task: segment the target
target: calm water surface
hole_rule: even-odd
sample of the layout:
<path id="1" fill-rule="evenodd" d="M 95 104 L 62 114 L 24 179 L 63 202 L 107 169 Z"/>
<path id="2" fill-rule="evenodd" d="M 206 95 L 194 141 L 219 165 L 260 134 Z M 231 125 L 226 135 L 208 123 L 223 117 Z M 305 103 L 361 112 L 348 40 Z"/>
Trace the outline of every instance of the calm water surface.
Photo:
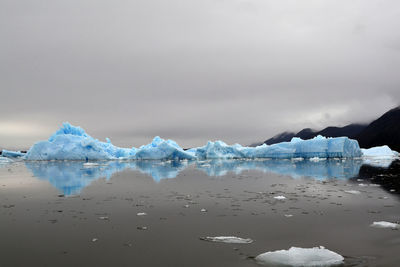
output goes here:
<path id="1" fill-rule="evenodd" d="M 305 247 L 323 246 L 344 256 L 347 266 L 400 266 L 400 230 L 378 229 L 368 226 L 375 221 L 388 221 L 395 222 L 400 220 L 399 189 L 400 164 L 396 161 L 388 168 L 362 166 L 362 161 L 335 161 L 319 162 L 269 161 L 144 162 L 99 162 L 91 164 L 80 162 L 18 162 L 0 166 L 0 266 L 260 266 L 252 259 L 259 254 L 272 250 L 287 249 L 292 246 Z M 227 244 L 202 241 L 201 237 L 231 235 L 254 239 L 252 244 Z M 361 194 L 351 194 L 344 191 L 357 190 Z M 273 199 L 279 195 L 286 196 L 285 200 Z M 144 211 L 147 215 L 137 216 Z"/>

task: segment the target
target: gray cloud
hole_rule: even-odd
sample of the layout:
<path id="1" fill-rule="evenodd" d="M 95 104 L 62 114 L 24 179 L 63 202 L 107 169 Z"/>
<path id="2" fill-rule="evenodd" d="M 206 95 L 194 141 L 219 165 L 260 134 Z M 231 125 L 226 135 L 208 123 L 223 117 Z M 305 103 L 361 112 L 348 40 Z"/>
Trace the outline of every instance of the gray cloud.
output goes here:
<path id="1" fill-rule="evenodd" d="M 58 1 L 2 0 L 0 4 L 0 86 L 2 110 L 0 114 L 0 147 L 13 148 L 27 148 L 36 140 L 46 138 L 65 120 L 80 125 L 95 137 L 102 138 L 109 136 L 117 145 L 136 146 L 150 141 L 154 135 L 174 139 L 185 147 L 201 145 L 208 139 L 220 139 L 247 144 L 264 139 L 280 131 L 289 129 L 298 130 L 305 127 L 321 128 L 330 125 L 342 125 L 353 122 L 367 122 L 400 103 L 399 77 L 400 61 L 400 34 L 398 30 L 400 3 L 393 1 L 309 1 L 214 0 L 194 1 L 187 0 L 115 1 Z"/>

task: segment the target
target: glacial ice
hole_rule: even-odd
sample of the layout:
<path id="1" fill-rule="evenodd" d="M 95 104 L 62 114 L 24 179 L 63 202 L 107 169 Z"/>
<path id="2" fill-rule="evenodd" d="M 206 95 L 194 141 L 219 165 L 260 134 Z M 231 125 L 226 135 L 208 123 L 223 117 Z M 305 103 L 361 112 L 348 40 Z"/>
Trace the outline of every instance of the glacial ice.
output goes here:
<path id="1" fill-rule="evenodd" d="M 22 157 L 26 154 L 25 153 L 18 151 L 12 151 L 3 149 L 2 151 L 2 155 L 3 157 L 12 158 L 17 158 Z"/>
<path id="2" fill-rule="evenodd" d="M 359 157 L 362 155 L 357 142 L 346 137 L 330 138 L 319 136 L 309 140 L 303 140 L 299 138 L 294 138 L 289 142 L 285 142 L 274 144 L 269 146 L 265 144 L 257 147 L 244 147 L 238 144 L 232 145 L 228 145 L 222 141 L 208 142 L 205 146 L 190 149 L 185 151 L 175 142 L 171 140 L 165 140 L 157 136 L 153 140 L 150 144 L 142 146 L 138 148 L 122 148 L 114 146 L 108 138 L 106 142 L 102 142 L 88 135 L 82 128 L 74 126 L 68 123 L 64 123 L 61 128 L 54 133 L 48 140 L 39 142 L 33 145 L 24 157 L 28 160 L 93 160 L 132 159 L 158 160 L 181 159 L 238 159 L 246 158 L 250 159 L 259 158 L 281 158 L 285 159 L 296 158 L 336 158 Z"/>
<path id="3" fill-rule="evenodd" d="M 291 266 L 313 267 L 326 266 L 331 266 L 343 264 L 344 259 L 341 255 L 327 249 L 321 246 L 322 247 L 306 248 L 292 247 L 288 250 L 281 250 L 269 252 L 264 253 L 259 255 L 255 258 L 258 263 L 268 265 Z"/>
<path id="4" fill-rule="evenodd" d="M 363 160 L 366 164 L 377 167 L 381 167 L 388 168 L 394 159 L 399 158 L 399 153 L 390 149 L 388 146 L 384 145 L 384 146 L 373 147 L 368 149 L 361 149 L 363 156 Z"/>

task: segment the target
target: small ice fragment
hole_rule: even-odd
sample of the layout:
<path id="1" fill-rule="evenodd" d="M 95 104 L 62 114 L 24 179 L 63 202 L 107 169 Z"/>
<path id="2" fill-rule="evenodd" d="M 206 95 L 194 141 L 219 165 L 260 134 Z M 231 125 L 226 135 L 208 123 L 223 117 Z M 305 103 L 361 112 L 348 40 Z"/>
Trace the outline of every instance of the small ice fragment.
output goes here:
<path id="1" fill-rule="evenodd" d="M 189 208 L 189 205 L 185 204 L 187 205 L 184 205 L 185 208 Z"/>
<path id="2" fill-rule="evenodd" d="M 365 180 L 364 179 L 357 179 L 357 182 L 361 182 Z"/>
<path id="3" fill-rule="evenodd" d="M 253 242 L 253 240 L 249 238 L 243 238 L 232 236 L 218 236 L 216 237 L 204 237 L 200 238 L 201 240 L 213 242 L 231 243 L 234 244 L 249 244 Z"/>
<path id="4" fill-rule="evenodd" d="M 138 215 L 136 216 L 145 216 L 148 214 L 144 212 L 140 212 L 136 214 Z"/>
<path id="5" fill-rule="evenodd" d="M 99 219 L 102 220 L 109 220 L 109 217 L 105 216 L 100 216 Z"/>
<path id="6" fill-rule="evenodd" d="M 377 184 L 370 184 L 369 186 L 375 187 L 379 187 L 381 185 Z"/>
<path id="7" fill-rule="evenodd" d="M 292 247 L 288 250 L 280 250 L 269 252 L 264 253 L 259 255 L 255 258 L 258 263 L 268 265 L 275 265 L 312 267 L 323 266 L 330 266 L 342 264 L 344 260 L 342 256 L 321 246 L 322 247 L 306 248 Z"/>
<path id="8" fill-rule="evenodd" d="M 286 197 L 281 195 L 279 196 L 275 196 L 274 199 L 281 200 L 287 199 L 286 198 Z"/>
<path id="9" fill-rule="evenodd" d="M 203 208 L 199 211 L 203 212 L 207 212 L 207 210 Z"/>
<path id="10" fill-rule="evenodd" d="M 380 221 L 378 222 L 372 222 L 374 223 L 369 226 L 379 228 L 385 228 L 398 229 L 400 228 L 400 224 L 396 223 L 393 223 L 385 221 Z"/>
<path id="11" fill-rule="evenodd" d="M 145 230 L 149 229 L 145 226 L 140 226 L 136 228 L 139 230 Z"/>
<path id="12" fill-rule="evenodd" d="M 360 185 L 358 186 L 365 187 L 369 185 L 366 184 L 361 183 L 357 185 Z"/>
<path id="13" fill-rule="evenodd" d="M 94 238 L 93 237 L 92 242 L 97 242 L 98 240 L 98 238 Z"/>
<path id="14" fill-rule="evenodd" d="M 350 194 L 361 194 L 361 192 L 357 190 L 346 190 L 348 191 L 343 191 Z"/>
<path id="15" fill-rule="evenodd" d="M 393 189 L 390 189 L 390 192 L 395 192 L 397 190 Z"/>
<path id="16" fill-rule="evenodd" d="M 291 214 L 286 214 L 283 216 L 287 217 L 289 217 L 287 218 L 294 216 Z"/>
<path id="17" fill-rule="evenodd" d="M 83 165 L 85 168 L 89 168 L 97 166 L 99 166 L 99 164 L 98 163 L 90 162 L 85 162 L 87 163 L 83 163 Z"/>

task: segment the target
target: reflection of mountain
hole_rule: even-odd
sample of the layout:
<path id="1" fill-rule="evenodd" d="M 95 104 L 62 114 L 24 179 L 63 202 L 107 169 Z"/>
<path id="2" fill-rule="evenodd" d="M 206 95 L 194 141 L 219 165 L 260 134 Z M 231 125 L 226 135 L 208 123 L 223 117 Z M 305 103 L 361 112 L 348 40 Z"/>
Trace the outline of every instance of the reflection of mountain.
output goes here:
<path id="1" fill-rule="evenodd" d="M 303 177 L 303 176 L 310 177 L 317 179 L 337 178 L 342 179 L 347 179 L 357 175 L 362 164 L 362 160 L 327 160 L 317 161 L 303 160 L 299 161 L 287 160 L 215 160 L 211 161 L 197 162 L 196 167 L 210 176 L 220 176 L 224 175 L 228 172 L 233 172 L 238 174 L 245 170 L 256 170 L 264 172 L 270 172 L 290 176 L 294 178 Z"/>
<path id="2" fill-rule="evenodd" d="M 360 169 L 358 176 L 353 178 L 352 180 L 357 183 L 362 183 L 369 184 L 367 183 L 379 184 L 384 189 L 392 193 L 400 194 L 400 161 L 398 160 L 391 163 L 387 168 L 383 167 L 366 165 L 363 165 Z M 356 181 L 359 179 L 363 179 L 365 181 Z"/>

